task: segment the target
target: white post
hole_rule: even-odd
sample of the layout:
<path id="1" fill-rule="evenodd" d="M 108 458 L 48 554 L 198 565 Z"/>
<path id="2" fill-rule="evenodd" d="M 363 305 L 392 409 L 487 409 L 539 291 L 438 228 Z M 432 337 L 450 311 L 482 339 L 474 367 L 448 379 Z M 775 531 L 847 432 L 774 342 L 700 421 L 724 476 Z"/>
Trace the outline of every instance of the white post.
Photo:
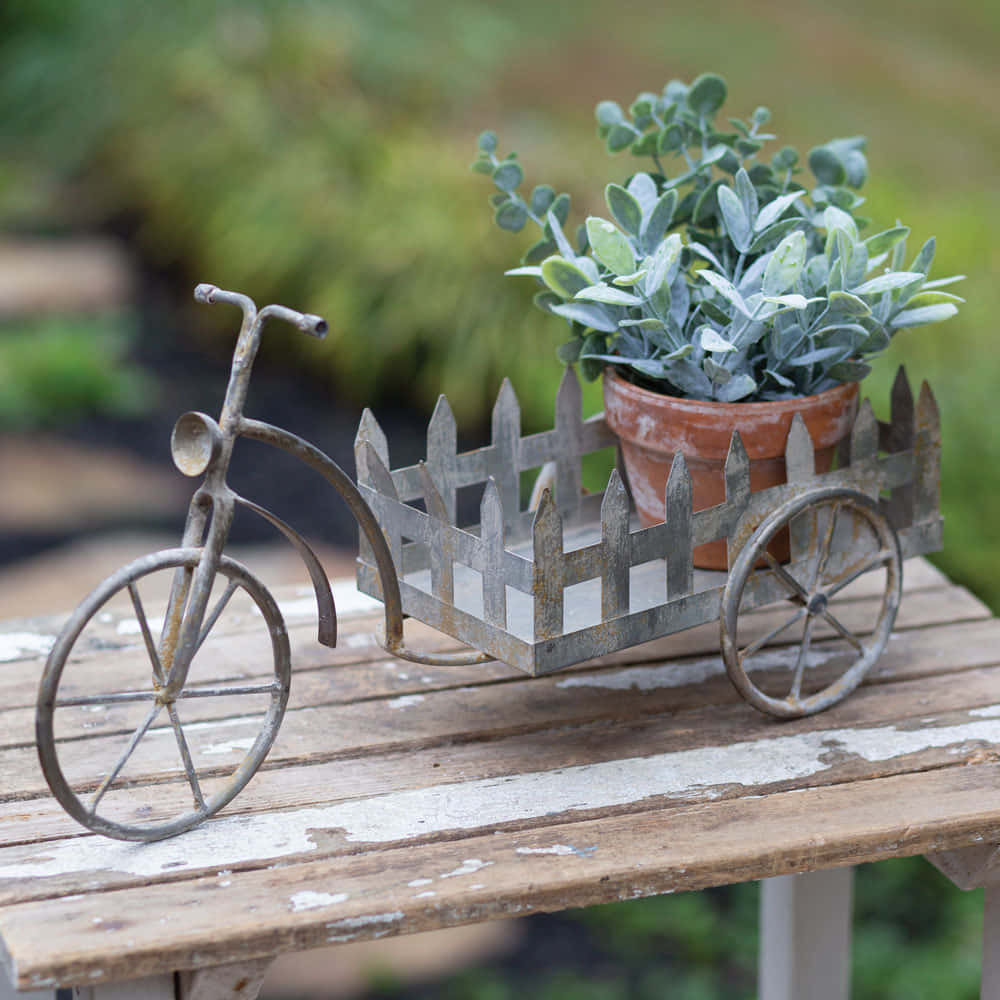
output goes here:
<path id="1" fill-rule="evenodd" d="M 781 876 L 761 881 L 761 925 L 758 982 L 760 1000 L 848 1000 L 850 984 L 850 950 L 853 868 L 848 867 L 796 875 Z"/>
<path id="2" fill-rule="evenodd" d="M 983 930 L 982 971 L 980 1000 L 1000 1000 L 1000 885 L 995 883 L 986 885 Z"/>

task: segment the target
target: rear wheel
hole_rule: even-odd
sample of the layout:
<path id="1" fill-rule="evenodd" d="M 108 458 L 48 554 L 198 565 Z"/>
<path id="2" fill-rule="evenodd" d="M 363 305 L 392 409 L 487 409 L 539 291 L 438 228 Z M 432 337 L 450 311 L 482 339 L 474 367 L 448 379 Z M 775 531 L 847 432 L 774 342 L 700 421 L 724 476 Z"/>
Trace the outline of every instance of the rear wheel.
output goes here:
<path id="1" fill-rule="evenodd" d="M 175 697 L 168 696 L 165 685 L 192 578 L 202 554 L 201 549 L 175 549 L 152 554 L 128 564 L 95 589 L 74 612 L 51 651 L 40 685 L 36 718 L 37 745 L 43 772 L 55 797 L 74 818 L 93 831 L 123 840 L 152 841 L 179 834 L 219 811 L 243 789 L 263 761 L 275 739 L 287 703 L 290 680 L 290 650 L 284 623 L 274 598 L 243 565 L 222 556 L 185 684 Z M 163 607 L 172 588 L 180 595 L 173 624 L 153 616 L 153 607 Z M 243 636 L 255 626 L 262 634 L 250 645 Z M 240 636 L 220 643 L 221 634 L 239 628 Z"/>
<path id="2" fill-rule="evenodd" d="M 787 719 L 813 714 L 838 703 L 857 687 L 884 649 L 891 632 L 901 598 L 901 557 L 897 535 L 875 502 L 862 493 L 842 486 L 815 489 L 782 505 L 760 524 L 732 566 L 723 596 L 720 624 L 722 654 L 730 679 L 749 703 L 766 713 Z M 781 565 L 767 549 L 776 535 L 788 527 L 798 542 L 791 564 Z"/>

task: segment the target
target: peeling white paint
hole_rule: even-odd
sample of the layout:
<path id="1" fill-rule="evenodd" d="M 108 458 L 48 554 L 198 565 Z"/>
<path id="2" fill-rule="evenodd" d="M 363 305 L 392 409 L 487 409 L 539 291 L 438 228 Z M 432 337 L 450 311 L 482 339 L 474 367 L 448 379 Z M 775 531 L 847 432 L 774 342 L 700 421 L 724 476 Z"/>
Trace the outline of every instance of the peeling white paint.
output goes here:
<path id="1" fill-rule="evenodd" d="M 345 893 L 329 894 L 307 890 L 303 890 L 289 897 L 293 912 L 315 909 L 344 902 L 350 897 Z"/>
<path id="2" fill-rule="evenodd" d="M 156 876 L 168 866 L 173 870 L 230 868 L 248 861 L 280 858 L 317 850 L 315 831 L 338 830 L 348 843 L 381 843 L 452 830 L 491 829 L 501 824 L 560 813 L 627 805 L 658 796 L 699 800 L 716 799 L 727 786 L 743 786 L 751 795 L 759 786 L 809 777 L 827 771 L 841 755 L 855 755 L 869 761 L 884 761 L 930 748 L 960 748 L 974 742 L 1000 744 L 1000 704 L 974 710 L 967 721 L 932 728 L 902 729 L 890 725 L 856 729 L 828 729 L 525 774 L 473 780 L 394 792 L 369 798 L 278 812 L 217 817 L 178 838 L 140 845 L 97 837 L 48 842 L 43 853 L 31 846 L 6 848 L 0 855 L 0 879 L 48 877 L 74 872 L 113 871 L 140 876 Z M 485 863 L 471 858 L 449 875 L 470 874 Z"/>
<path id="3" fill-rule="evenodd" d="M 473 874 L 478 871 L 493 864 L 495 862 L 485 862 L 477 858 L 465 859 L 460 867 L 450 872 L 441 875 L 440 878 L 448 878 Z"/>
<path id="4" fill-rule="evenodd" d="M 433 881 L 433 879 L 425 878 L 421 878 L 410 881 L 407 887 L 416 888 L 431 884 Z"/>
<path id="5" fill-rule="evenodd" d="M 481 883 L 477 883 L 467 887 L 471 890 L 481 890 L 486 888 L 486 885 Z"/>
<path id="6" fill-rule="evenodd" d="M 434 891 L 426 891 L 421 893 L 416 894 L 414 898 L 418 899 L 434 897 L 438 894 Z"/>
<path id="7" fill-rule="evenodd" d="M 0 634 L 0 662 L 8 662 L 36 655 L 47 655 L 55 642 L 55 636 L 28 632 L 10 632 Z"/>
<path id="8" fill-rule="evenodd" d="M 366 648 L 376 645 L 376 641 L 374 635 L 366 633 L 351 633 L 344 637 L 343 645 L 349 648 Z"/>
<path id="9" fill-rule="evenodd" d="M 373 925 L 377 926 L 397 923 L 404 918 L 404 914 L 399 911 L 344 919 L 327 923 L 325 927 L 329 930 L 345 930 L 349 933 L 338 935 L 329 935 L 327 939 L 330 942 L 346 942 L 354 939 L 367 930 Z M 384 936 L 390 932 L 391 926 L 383 930 L 374 932 L 369 936 L 376 938 Z"/>
<path id="10" fill-rule="evenodd" d="M 217 755 L 224 755 L 239 752 L 248 752 L 255 743 L 255 737 L 248 737 L 227 742 L 199 747 L 201 753 L 206 756 Z"/>
<path id="11" fill-rule="evenodd" d="M 701 683 L 710 678 L 726 674 L 722 657 L 714 656 L 685 662 L 633 667 L 613 672 L 605 672 L 568 677 L 557 682 L 559 688 L 593 687 L 607 689 L 648 691 L 660 688 L 671 688 Z M 781 668 L 791 669 L 795 666 L 799 650 L 798 646 L 757 652 L 747 664 L 747 672 Z M 833 652 L 811 649 L 806 655 L 806 669 L 814 669 L 843 656 L 842 652 Z"/>
<path id="12" fill-rule="evenodd" d="M 140 635 L 142 630 L 139 622 L 137 618 L 125 618 L 120 620 L 116 628 L 116 633 L 123 636 Z M 155 635 L 163 630 L 164 618 L 148 617 L 148 623 L 151 633 Z"/>
<path id="13" fill-rule="evenodd" d="M 425 700 L 425 696 L 417 694 L 411 695 L 401 696 L 386 702 L 387 708 L 399 710 L 412 707 L 421 703 Z"/>
<path id="14" fill-rule="evenodd" d="M 532 848 L 516 848 L 515 853 L 522 855 L 543 855 L 566 856 L 575 856 L 585 858 L 592 857 L 597 850 L 596 846 L 584 848 L 577 848 L 571 845 L 556 844 L 548 847 Z"/>

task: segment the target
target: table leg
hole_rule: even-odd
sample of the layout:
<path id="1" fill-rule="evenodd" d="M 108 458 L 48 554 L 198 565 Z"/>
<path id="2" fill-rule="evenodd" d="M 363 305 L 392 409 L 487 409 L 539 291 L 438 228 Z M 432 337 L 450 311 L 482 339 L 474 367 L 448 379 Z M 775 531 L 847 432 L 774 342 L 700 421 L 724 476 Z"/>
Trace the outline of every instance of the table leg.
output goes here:
<path id="1" fill-rule="evenodd" d="M 848 1000 L 850 984 L 850 950 L 853 868 L 845 868 L 778 877 L 761 881 L 761 924 L 758 983 L 760 1000 Z"/>
<path id="2" fill-rule="evenodd" d="M 981 992 L 981 1000 L 1000 1000 L 1000 884 L 993 883 L 986 886 L 984 915 Z"/>

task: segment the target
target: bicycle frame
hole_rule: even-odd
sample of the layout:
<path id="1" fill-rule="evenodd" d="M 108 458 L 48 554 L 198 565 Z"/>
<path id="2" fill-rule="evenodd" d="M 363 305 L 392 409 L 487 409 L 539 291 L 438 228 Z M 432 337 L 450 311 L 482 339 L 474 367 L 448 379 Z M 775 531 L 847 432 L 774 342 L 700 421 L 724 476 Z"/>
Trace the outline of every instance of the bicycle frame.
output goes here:
<path id="1" fill-rule="evenodd" d="M 291 454 L 321 474 L 345 502 L 370 545 L 378 571 L 385 617 L 384 632 L 378 639 L 391 655 L 426 664 L 457 665 L 484 662 L 491 658 L 477 651 L 430 655 L 406 648 L 404 640 L 402 605 L 395 565 L 380 526 L 350 477 L 326 454 L 300 437 L 275 426 L 243 416 L 253 362 L 259 349 L 262 326 L 268 318 L 285 320 L 311 336 L 324 337 L 328 326 L 321 318 L 275 305 L 258 310 L 250 298 L 209 285 L 198 285 L 195 300 L 208 304 L 220 302 L 239 306 L 244 314 L 219 422 L 202 413 L 184 413 L 175 426 L 171 445 L 176 465 L 187 475 L 206 475 L 190 504 L 181 547 L 202 550 L 196 570 L 178 569 L 170 593 L 159 651 L 166 681 L 161 698 L 171 702 L 184 687 L 192 659 L 234 590 L 232 586 L 221 596 L 206 622 L 212 587 L 238 504 L 269 521 L 297 550 L 309 573 L 317 599 L 320 643 L 336 645 L 336 611 L 328 577 L 310 546 L 294 529 L 270 511 L 235 493 L 226 481 L 236 439 L 242 436 L 271 445 Z"/>

